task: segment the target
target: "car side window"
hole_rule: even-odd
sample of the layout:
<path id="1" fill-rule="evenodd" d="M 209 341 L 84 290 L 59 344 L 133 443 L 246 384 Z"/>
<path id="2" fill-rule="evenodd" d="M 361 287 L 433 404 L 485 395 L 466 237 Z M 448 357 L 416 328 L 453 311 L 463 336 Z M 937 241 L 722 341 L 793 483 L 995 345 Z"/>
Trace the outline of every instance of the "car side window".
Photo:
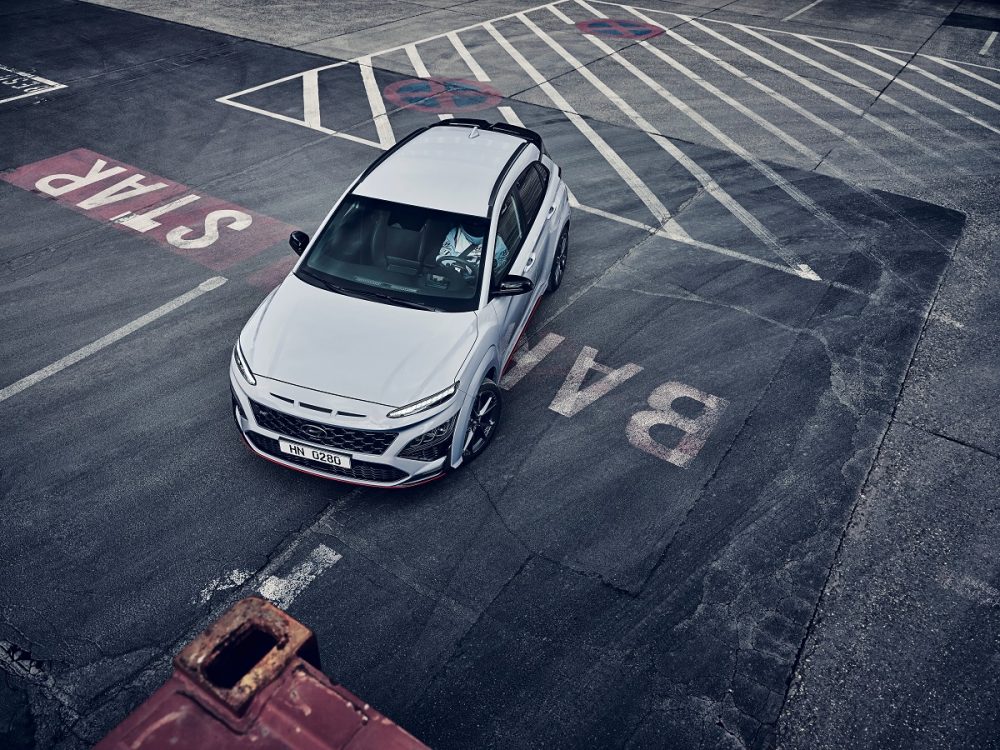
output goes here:
<path id="1" fill-rule="evenodd" d="M 519 249 L 525 233 L 525 225 L 512 190 L 504 199 L 499 213 L 493 263 L 493 280 L 496 284 L 508 271 Z"/>
<path id="2" fill-rule="evenodd" d="M 532 162 L 525 170 L 515 184 L 520 200 L 524 215 L 524 225 L 526 229 L 532 225 L 541 207 L 546 192 L 548 179 L 548 170 L 538 162 Z"/>

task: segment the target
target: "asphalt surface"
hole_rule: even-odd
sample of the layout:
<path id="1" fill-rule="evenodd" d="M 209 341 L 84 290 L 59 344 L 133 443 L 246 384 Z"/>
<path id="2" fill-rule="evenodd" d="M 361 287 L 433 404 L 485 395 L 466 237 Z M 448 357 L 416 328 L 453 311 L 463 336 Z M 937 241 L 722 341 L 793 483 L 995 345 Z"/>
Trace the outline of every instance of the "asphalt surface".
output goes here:
<path id="1" fill-rule="evenodd" d="M 1000 9 L 986 2 L 834 2 L 642 3 L 642 9 L 569 0 L 549 7 L 509 2 L 263 3 L 10 1 L 0 7 L 0 481 L 0 746 L 79 748 L 94 743 L 167 678 L 173 653 L 236 599 L 260 590 L 316 631 L 326 671 L 433 747 L 996 747 L 1000 576 L 995 553 L 998 519 L 998 167 L 1000 163 L 1000 45 L 988 41 Z M 522 352 L 505 394 L 504 424 L 486 455 L 440 481 L 401 493 L 317 481 L 254 458 L 242 445 L 229 413 L 228 356 L 241 325 L 294 260 L 283 237 L 291 227 L 312 232 L 345 187 L 386 145 L 443 114 L 522 122 L 541 133 L 574 194 L 570 264 L 563 287 L 538 309 Z M 211 210 L 253 216 L 245 230 L 223 219 L 215 241 L 201 224 Z M 141 215 L 190 194 L 199 198 L 160 214 Z M 631 376 L 612 386 L 605 371 L 630 366 Z M 402 96 L 425 77 L 430 98 Z M 441 79 L 466 81 L 458 95 L 442 91 Z M 591 356 L 600 366 L 572 381 Z"/>

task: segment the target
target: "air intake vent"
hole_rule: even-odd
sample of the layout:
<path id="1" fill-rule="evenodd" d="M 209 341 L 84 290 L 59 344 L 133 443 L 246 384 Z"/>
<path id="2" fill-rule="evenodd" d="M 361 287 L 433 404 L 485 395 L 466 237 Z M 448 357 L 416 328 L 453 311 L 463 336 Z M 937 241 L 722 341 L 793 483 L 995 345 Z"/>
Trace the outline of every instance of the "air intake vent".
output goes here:
<path id="1" fill-rule="evenodd" d="M 303 402 L 299 402 L 299 405 L 304 408 L 328 414 L 332 413 L 331 409 L 321 407 L 313 405 Z"/>

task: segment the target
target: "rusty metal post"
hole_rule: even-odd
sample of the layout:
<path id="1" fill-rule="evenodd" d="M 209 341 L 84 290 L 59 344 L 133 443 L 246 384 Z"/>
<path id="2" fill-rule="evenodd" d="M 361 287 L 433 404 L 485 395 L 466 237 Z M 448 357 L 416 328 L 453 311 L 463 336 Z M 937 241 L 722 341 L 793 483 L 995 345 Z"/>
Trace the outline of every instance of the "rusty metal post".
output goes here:
<path id="1" fill-rule="evenodd" d="M 252 596 L 237 603 L 174 658 L 174 672 L 170 679 L 96 746 L 96 750 L 156 750 L 160 748 L 254 748 L 262 750 L 427 750 L 426 746 L 344 688 L 331 682 L 320 670 L 316 639 L 310 630 L 264 599 Z"/>

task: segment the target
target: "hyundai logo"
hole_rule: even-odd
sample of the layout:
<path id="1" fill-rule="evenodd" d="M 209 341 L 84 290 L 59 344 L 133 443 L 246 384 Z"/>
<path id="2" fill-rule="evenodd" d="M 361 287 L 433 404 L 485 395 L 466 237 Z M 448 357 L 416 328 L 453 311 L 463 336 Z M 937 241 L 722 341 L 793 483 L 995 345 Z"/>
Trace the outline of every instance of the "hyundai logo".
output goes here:
<path id="1" fill-rule="evenodd" d="M 321 426 L 312 424 L 307 424 L 301 427 L 301 432 L 307 436 L 315 440 L 320 440 L 327 437 L 327 430 Z"/>

